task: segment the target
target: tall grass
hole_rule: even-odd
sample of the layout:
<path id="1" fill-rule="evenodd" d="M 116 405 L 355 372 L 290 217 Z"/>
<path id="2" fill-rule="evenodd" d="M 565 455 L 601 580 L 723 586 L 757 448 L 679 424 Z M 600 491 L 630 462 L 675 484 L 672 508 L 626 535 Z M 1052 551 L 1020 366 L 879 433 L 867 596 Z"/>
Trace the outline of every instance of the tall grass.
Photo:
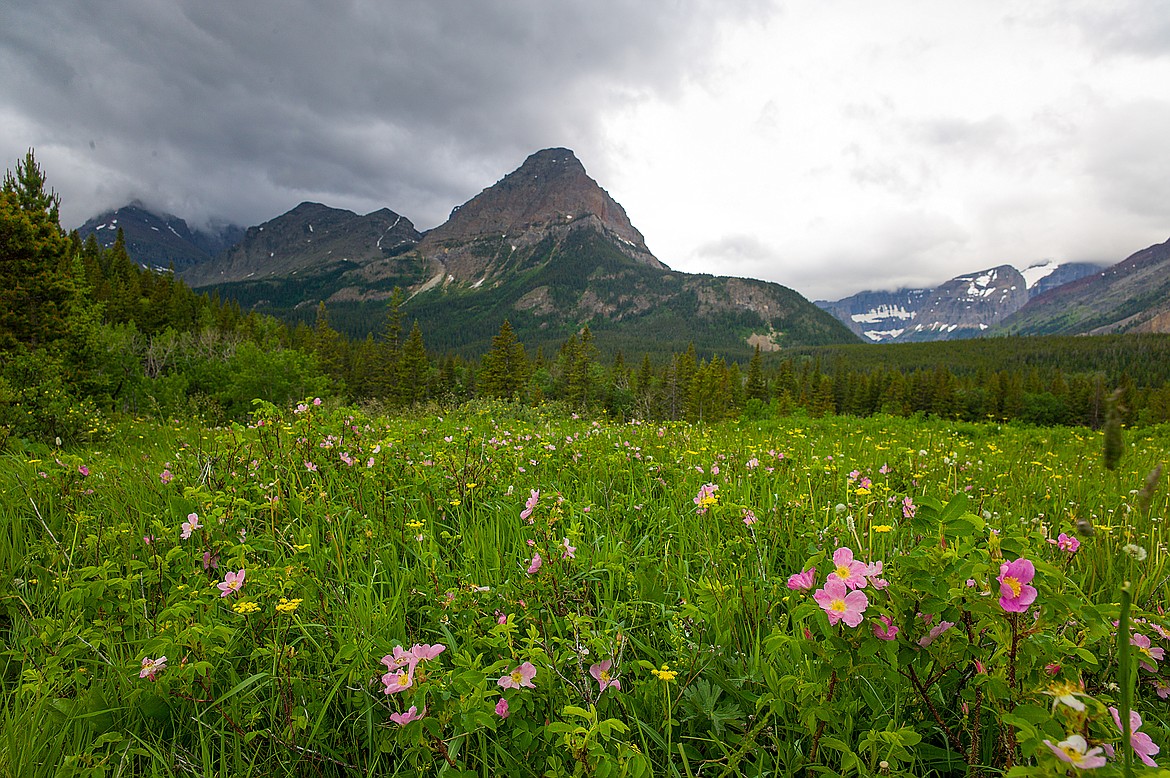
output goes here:
<path id="1" fill-rule="evenodd" d="M 7 571 L 0 622 L 4 698 L 0 763 L 11 775 L 169 775 L 598 774 L 770 774 L 807 768 L 853 774 L 949 774 L 1015 764 L 1052 766 L 1041 740 L 1058 738 L 1062 712 L 1031 722 L 1028 706 L 1050 709 L 1045 667 L 1066 650 L 1081 650 L 1060 677 L 1085 681 L 1084 695 L 1109 703 L 1117 665 L 1105 632 L 1123 581 L 1131 581 L 1135 616 L 1156 624 L 1170 596 L 1164 488 L 1141 493 L 1148 473 L 1165 460 L 1170 429 L 1127 430 L 1125 455 L 1111 474 L 1101 464 L 1102 435 L 1079 429 L 1038 429 L 894 419 L 793 418 L 708 426 L 613 424 L 485 403 L 441 414 L 369 419 L 353 409 L 306 406 L 299 414 L 262 407 L 255 425 L 215 429 L 129 424 L 101 450 L 6 454 L 0 469 L 0 562 Z M 885 644 L 872 638 L 870 618 L 857 630 L 830 627 L 808 596 L 785 585 L 790 575 L 816 564 L 823 579 L 840 545 L 888 566 L 890 595 L 867 592 L 902 627 L 904 639 Z M 401 728 L 388 720 L 408 703 L 382 690 L 380 657 L 416 643 L 445 645 L 409 700 L 428 715 Z M 1040 619 L 1028 634 L 995 612 L 999 558 L 1036 560 Z M 1164 742 L 1165 720 L 1151 682 L 1166 675 L 1144 673 L 1134 699 L 1156 741 Z M 526 659 L 539 665 L 536 691 L 505 692 L 495 682 Z M 918 611 L 960 623 L 928 650 L 916 646 L 924 630 Z M 623 688 L 599 693 L 589 668 L 610 658 Z M 238 568 L 248 573 L 239 595 L 222 598 L 216 584 Z M 1070 555 L 1047 542 L 1080 525 L 1082 546 Z M 168 665 L 154 680 L 138 678 L 141 661 L 166 655 Z M 519 517 L 532 489 L 540 493 L 532 524 Z M 694 502 L 704 483 L 719 486 L 706 510 Z M 188 514 L 198 514 L 202 527 L 180 539 Z M 493 712 L 501 696 L 510 704 L 508 719 Z M 993 668 L 982 681 L 973 662 Z"/>

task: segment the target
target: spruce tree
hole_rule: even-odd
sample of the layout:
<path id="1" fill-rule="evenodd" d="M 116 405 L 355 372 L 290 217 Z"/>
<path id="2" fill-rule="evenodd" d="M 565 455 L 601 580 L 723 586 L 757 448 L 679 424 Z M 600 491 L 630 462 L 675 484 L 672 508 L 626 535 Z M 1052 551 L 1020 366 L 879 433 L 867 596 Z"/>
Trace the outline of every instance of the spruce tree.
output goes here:
<path id="1" fill-rule="evenodd" d="M 514 399 L 519 396 L 527 382 L 529 367 L 523 346 L 516 338 L 509 321 L 505 318 L 497 335 L 493 337 L 491 350 L 483 357 L 483 367 L 478 379 L 481 395 L 505 399 Z"/>

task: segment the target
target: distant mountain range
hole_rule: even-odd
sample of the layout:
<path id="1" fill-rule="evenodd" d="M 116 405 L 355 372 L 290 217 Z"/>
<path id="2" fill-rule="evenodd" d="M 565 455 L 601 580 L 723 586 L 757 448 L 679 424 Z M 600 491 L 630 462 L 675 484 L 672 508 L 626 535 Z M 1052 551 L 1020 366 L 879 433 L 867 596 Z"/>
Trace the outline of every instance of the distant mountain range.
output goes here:
<path id="1" fill-rule="evenodd" d="M 620 205 L 590 177 L 571 150 L 555 147 L 532 154 L 520 167 L 454 210 L 444 224 L 423 234 L 406 217 L 386 208 L 364 215 L 307 202 L 266 223 L 245 229 L 225 224 L 194 231 L 180 218 L 152 213 L 137 202 L 90 220 L 79 230 L 110 246 L 121 228 L 131 257 L 146 267 L 177 272 L 195 288 L 214 290 L 244 307 L 295 321 L 310 321 L 319 302 L 326 302 L 332 325 L 356 337 L 378 331 L 393 287 L 405 290 L 404 314 L 419 321 L 432 349 L 484 351 L 505 317 L 528 346 L 554 347 L 588 324 L 599 345 L 632 353 L 677 353 L 693 343 L 699 351 L 741 358 L 757 345 L 763 349 L 864 341 L 876 343 L 940 340 L 1007 334 L 1083 334 L 1133 331 L 1170 333 L 1170 242 L 1141 251 L 1117 265 L 1047 261 L 1020 270 L 1006 264 L 959 276 L 931 288 L 862 292 L 840 300 L 813 304 L 789 288 L 771 282 L 675 272 L 655 257 Z"/>
<path id="2" fill-rule="evenodd" d="M 174 269 L 195 288 L 212 289 L 248 308 L 291 319 L 309 320 L 318 303 L 325 301 L 332 325 L 359 337 L 379 328 L 393 287 L 405 291 L 404 314 L 418 320 L 432 349 L 485 351 L 505 317 L 525 344 L 553 349 L 587 324 L 597 345 L 631 354 L 680 352 L 693 343 L 698 351 L 736 358 L 748 355 L 756 344 L 766 351 L 786 346 L 856 342 L 847 327 L 789 288 L 765 281 L 683 273 L 671 270 L 653 255 L 622 207 L 590 177 L 571 150 L 553 147 L 531 155 L 519 168 L 456 209 L 442 226 L 420 234 L 407 218 L 385 209 L 364 216 L 307 202 L 268 222 L 247 229 L 238 242 L 210 257 L 191 241 L 184 252 L 169 246 L 130 245 L 131 256 L 146 265 L 165 266 L 158 256 L 182 255 Z M 91 231 L 115 229 L 131 222 L 125 214 L 103 216 L 86 224 Z M 168 240 L 182 231 L 151 223 L 134 235 Z"/>
<path id="3" fill-rule="evenodd" d="M 1008 264 L 956 277 L 932 288 L 866 291 L 835 301 L 816 301 L 817 305 L 831 313 L 857 334 L 872 342 L 917 342 L 969 338 L 1000 333 L 1001 322 L 1026 307 L 1033 298 L 1069 282 L 1102 271 L 1103 266 L 1089 263 L 1062 263 L 1047 261 L 1019 270 Z"/>

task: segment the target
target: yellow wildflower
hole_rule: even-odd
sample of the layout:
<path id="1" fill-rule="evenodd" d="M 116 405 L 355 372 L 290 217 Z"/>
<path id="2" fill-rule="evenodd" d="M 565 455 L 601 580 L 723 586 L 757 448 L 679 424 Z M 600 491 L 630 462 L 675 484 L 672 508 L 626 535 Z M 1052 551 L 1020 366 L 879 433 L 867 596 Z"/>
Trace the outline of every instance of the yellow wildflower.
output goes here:
<path id="1" fill-rule="evenodd" d="M 663 664 L 661 669 L 652 669 L 652 674 L 664 682 L 672 682 L 677 676 L 677 671 L 670 670 L 668 664 Z"/>
<path id="2" fill-rule="evenodd" d="M 292 613 L 296 611 L 299 605 L 304 600 L 300 598 L 289 600 L 281 596 L 279 603 L 274 607 L 278 612 L 285 613 Z"/>

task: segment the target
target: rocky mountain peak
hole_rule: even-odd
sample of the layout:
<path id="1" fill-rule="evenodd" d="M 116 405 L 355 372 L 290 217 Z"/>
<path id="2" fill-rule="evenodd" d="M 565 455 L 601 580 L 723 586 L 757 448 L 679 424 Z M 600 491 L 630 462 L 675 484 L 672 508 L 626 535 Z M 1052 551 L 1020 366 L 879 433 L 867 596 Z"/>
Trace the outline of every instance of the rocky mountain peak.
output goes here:
<path id="1" fill-rule="evenodd" d="M 460 248 L 477 241 L 507 240 L 509 247 L 532 244 L 552 231 L 563 232 L 565 227 L 577 227 L 587 224 L 613 238 L 623 252 L 637 261 L 657 267 L 665 267 L 649 252 L 642 235 L 632 224 L 623 207 L 593 180 L 572 151 L 565 148 L 549 148 L 534 153 L 517 169 L 452 212 L 447 222 L 427 233 L 419 249 L 426 256 L 461 254 Z M 458 256 L 444 256 L 443 261 L 457 275 L 480 272 L 479 262 L 460 262 Z"/>

